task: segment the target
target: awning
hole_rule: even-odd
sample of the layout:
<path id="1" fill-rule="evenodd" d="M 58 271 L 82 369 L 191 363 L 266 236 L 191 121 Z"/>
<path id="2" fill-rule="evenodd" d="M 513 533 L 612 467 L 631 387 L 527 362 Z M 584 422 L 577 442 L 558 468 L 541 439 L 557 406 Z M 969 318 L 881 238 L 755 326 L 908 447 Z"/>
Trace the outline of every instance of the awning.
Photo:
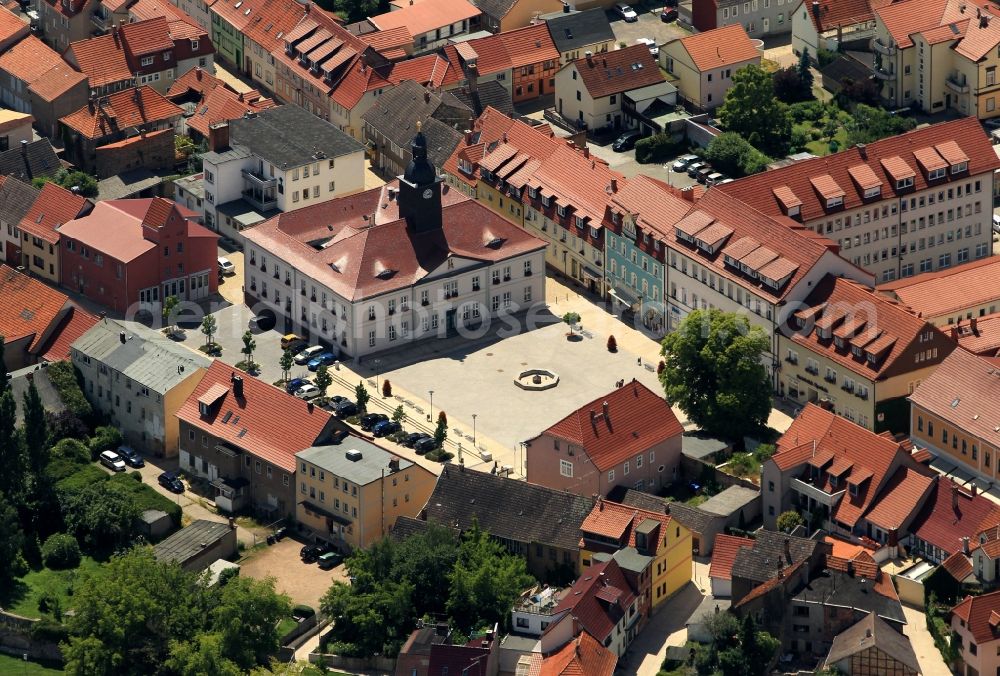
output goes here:
<path id="1" fill-rule="evenodd" d="M 624 290 L 613 286 L 609 291 L 609 294 L 615 299 L 624 304 L 631 306 L 638 305 L 638 299 L 631 294 Z"/>
<path id="2" fill-rule="evenodd" d="M 583 269 L 582 269 L 584 276 L 588 277 L 595 281 L 599 282 L 603 281 L 603 275 L 600 273 L 595 271 L 591 268 L 587 266 L 583 266 Z"/>

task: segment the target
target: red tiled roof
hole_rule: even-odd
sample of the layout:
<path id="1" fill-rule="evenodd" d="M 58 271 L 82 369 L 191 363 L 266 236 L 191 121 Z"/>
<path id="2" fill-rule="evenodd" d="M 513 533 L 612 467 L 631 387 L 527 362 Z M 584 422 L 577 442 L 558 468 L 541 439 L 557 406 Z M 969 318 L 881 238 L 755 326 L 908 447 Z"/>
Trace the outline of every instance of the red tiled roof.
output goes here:
<path id="1" fill-rule="evenodd" d="M 583 406 L 548 428 L 544 433 L 563 439 L 581 447 L 598 470 L 605 471 L 665 440 L 682 435 L 683 429 L 666 400 L 636 379 Z"/>
<path id="2" fill-rule="evenodd" d="M 63 224 L 77 218 L 85 208 L 88 203 L 87 199 L 71 192 L 52 182 L 46 182 L 31 208 L 23 218 L 19 226 L 22 231 L 53 244 L 59 243 L 59 234 L 56 229 Z"/>
<path id="3" fill-rule="evenodd" d="M 951 50 L 976 63 L 1000 44 L 1000 25 L 994 20 L 983 22 L 977 21 L 980 9 L 995 15 L 994 6 L 982 0 L 909 0 L 892 4 L 876 9 L 876 13 L 897 44 L 902 48 L 913 47 L 913 34 L 923 33 L 925 39 L 932 44 L 945 41 L 952 42 Z"/>
<path id="4" fill-rule="evenodd" d="M 267 52 L 283 49 L 283 40 L 303 18 L 322 16 L 321 20 L 337 25 L 326 13 L 314 11 L 319 7 L 313 7 L 314 13 L 306 14 L 307 6 L 295 0 L 246 0 L 242 3 L 237 0 L 220 0 L 212 5 L 210 12 L 218 16 L 246 38 L 258 44 Z"/>
<path id="5" fill-rule="evenodd" d="M 426 86 L 439 87 L 453 84 L 464 77 L 460 70 L 439 54 L 428 54 L 423 56 L 404 60 L 395 64 L 387 78 L 394 84 L 407 80 L 412 80 Z"/>
<path id="6" fill-rule="evenodd" d="M 69 311 L 60 326 L 47 341 L 45 346 L 41 348 L 43 358 L 51 362 L 69 359 L 70 355 L 70 346 L 100 320 L 97 316 L 90 314 L 78 307 L 73 306 Z"/>
<path id="7" fill-rule="evenodd" d="M 756 59 L 758 63 L 761 55 L 748 36 L 742 24 L 737 23 L 689 36 L 681 39 L 681 43 L 692 59 L 697 69 L 702 72 L 723 67 L 736 65 Z"/>
<path id="8" fill-rule="evenodd" d="M 227 86 L 224 81 L 216 77 L 203 68 L 194 66 L 175 80 L 166 93 L 166 97 L 171 100 L 192 93 L 204 95 L 221 85 Z"/>
<path id="9" fill-rule="evenodd" d="M 660 83 L 664 79 L 657 62 L 646 45 L 640 44 L 592 56 L 589 60 L 585 57 L 572 62 L 591 97 L 596 99 Z"/>
<path id="10" fill-rule="evenodd" d="M 393 29 L 370 33 L 360 36 L 362 40 L 384 55 L 386 51 L 402 48 L 405 54 L 405 48 L 412 46 L 413 42 L 413 36 L 406 24 Z"/>
<path id="11" fill-rule="evenodd" d="M 975 541 L 976 536 L 984 530 L 1000 523 L 1000 507 L 981 495 L 972 496 L 969 492 L 957 486 L 951 479 L 941 476 L 936 480 L 931 495 L 911 525 L 910 532 L 926 542 L 939 548 L 948 554 L 961 550 L 963 537 L 969 537 L 971 542 Z"/>
<path id="12" fill-rule="evenodd" d="M 46 101 L 51 102 L 74 87 L 87 81 L 87 77 L 73 68 L 58 54 L 33 35 L 30 35 L 5 51 L 0 56 L 0 70 L 7 72 L 13 77 L 27 84 L 30 90 Z"/>
<path id="13" fill-rule="evenodd" d="M 828 215 L 825 201 L 812 189 L 810 178 L 827 173 L 846 191 L 843 207 L 836 207 L 837 212 L 849 210 L 884 199 L 897 199 L 896 181 L 882 163 L 898 156 L 904 166 L 911 166 L 907 173 L 915 173 L 914 187 L 905 189 L 906 194 L 928 188 L 926 173 L 914 170 L 918 165 L 912 153 L 919 148 L 940 146 L 953 140 L 969 158 L 968 170 L 936 181 L 935 185 L 950 185 L 954 180 L 966 181 L 970 175 L 989 173 L 1000 167 L 1000 162 L 982 127 L 973 116 L 952 121 L 939 123 L 867 144 L 864 158 L 856 147 L 825 157 L 807 160 L 721 185 L 718 191 L 734 196 L 746 204 L 764 213 L 775 215 L 783 214 L 782 205 L 771 190 L 773 185 L 786 185 L 802 201 L 801 214 L 804 222 L 809 223 Z M 864 193 L 851 178 L 849 169 L 865 163 L 882 182 L 881 197 L 865 199 Z"/>
<path id="14" fill-rule="evenodd" d="M 982 259 L 942 270 L 924 273 L 880 285 L 876 289 L 896 298 L 915 312 L 930 319 L 957 312 L 960 319 L 964 310 L 987 304 L 1000 305 L 1000 258 L 987 257 Z"/>
<path id="15" fill-rule="evenodd" d="M 635 594 L 615 560 L 611 559 L 605 562 L 592 564 L 578 579 L 552 612 L 553 616 L 568 611 L 577 618 L 584 629 L 602 643 L 613 631 L 635 599 Z M 614 603 L 602 601 L 597 597 L 598 592 L 609 587 L 621 592 Z"/>
<path id="16" fill-rule="evenodd" d="M 28 351 L 35 351 L 46 332 L 70 301 L 66 295 L 4 264 L 0 264 L 0 312 L 0 333 L 8 344 L 27 337 L 31 338 Z"/>
<path id="17" fill-rule="evenodd" d="M 612 676 L 617 663 L 617 656 L 590 635 L 587 631 L 583 631 L 576 638 L 572 639 L 556 652 L 544 658 L 539 676 Z"/>
<path id="18" fill-rule="evenodd" d="M 310 447 L 319 439 L 330 419 L 329 413 L 261 380 L 238 371 L 216 359 L 206 372 L 202 380 L 177 412 L 178 419 L 289 472 L 295 472 L 295 453 Z M 206 416 L 199 413 L 198 399 L 215 384 L 222 384 L 229 390 Z M 243 378 L 244 397 L 237 400 L 231 389 L 231 378 L 234 374 Z"/>
<path id="19" fill-rule="evenodd" d="M 405 25 L 413 35 L 417 36 L 479 16 L 480 10 L 466 0 L 422 0 L 413 4 L 405 6 L 401 9 L 370 17 L 369 21 L 381 31 L 390 30 Z"/>
<path id="20" fill-rule="evenodd" d="M 943 329 L 950 333 L 962 348 L 974 354 L 988 358 L 1000 356 L 1000 312 L 975 318 L 975 328 L 969 320 L 961 324 L 954 324 Z"/>
<path id="21" fill-rule="evenodd" d="M 909 398 L 912 405 L 943 419 L 967 434 L 978 437 L 995 448 L 1000 448 L 1000 370 L 985 358 L 970 354 L 963 349 L 956 349 L 916 388 Z"/>
<path id="22" fill-rule="evenodd" d="M 801 8 L 806 11 L 816 31 L 820 33 L 840 27 L 844 27 L 875 21 L 874 9 L 869 0 L 820 0 L 818 5 L 809 3 Z"/>
<path id="23" fill-rule="evenodd" d="M 584 537 L 595 535 L 620 541 L 624 539 L 623 546 L 636 547 L 636 529 L 645 521 L 654 521 L 659 524 L 658 531 L 662 534 L 673 519 L 669 514 L 624 505 L 599 498 L 597 503 L 580 526 L 580 530 Z M 660 535 L 653 535 L 650 540 L 655 543 L 660 539 Z"/>
<path id="24" fill-rule="evenodd" d="M 90 104 L 60 119 L 60 122 L 89 139 L 98 139 L 126 129 L 151 123 L 168 121 L 183 114 L 183 109 L 170 101 L 149 86 L 143 86 L 136 89 L 122 90 L 101 98 L 99 105 Z M 136 102 L 137 91 L 142 104 Z"/>
<path id="25" fill-rule="evenodd" d="M 973 572 L 973 567 L 970 558 L 964 554 L 961 550 L 957 550 L 942 562 L 941 567 L 960 583 L 967 579 Z"/>
<path id="26" fill-rule="evenodd" d="M 709 578 L 728 580 L 732 579 L 732 570 L 737 554 L 741 548 L 753 548 L 754 540 L 749 538 L 719 534 L 715 538 L 709 573 Z"/>
<path id="27" fill-rule="evenodd" d="M 26 35 L 30 32 L 28 24 L 20 20 L 21 19 L 5 7 L 0 7 L 0 44 L 9 40 L 20 34 Z"/>
<path id="28" fill-rule="evenodd" d="M 196 131 L 204 137 L 209 137 L 209 128 L 213 123 L 237 119 L 247 113 L 254 112 L 274 107 L 275 103 L 271 99 L 262 97 L 254 90 L 241 94 L 236 93 L 227 86 L 213 88 L 203 100 L 197 103 L 194 114 L 186 119 L 188 127 Z"/>
<path id="29" fill-rule="evenodd" d="M 934 482 L 933 477 L 923 473 L 917 469 L 908 467 L 899 467 L 882 490 L 865 517 L 870 522 L 886 531 L 897 530 L 911 519 Z"/>
<path id="30" fill-rule="evenodd" d="M 979 646 L 1000 638 L 1000 628 L 992 616 L 1000 611 L 1000 591 L 976 596 L 968 596 L 952 609 L 952 613 L 965 621 L 970 632 Z"/>

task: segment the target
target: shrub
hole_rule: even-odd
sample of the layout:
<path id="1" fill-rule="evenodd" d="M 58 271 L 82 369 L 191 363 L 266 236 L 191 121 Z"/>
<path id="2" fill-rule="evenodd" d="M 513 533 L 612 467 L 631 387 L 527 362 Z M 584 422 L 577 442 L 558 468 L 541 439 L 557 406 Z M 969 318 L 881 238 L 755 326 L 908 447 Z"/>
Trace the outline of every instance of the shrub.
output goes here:
<path id="1" fill-rule="evenodd" d="M 55 485 L 55 489 L 61 500 L 84 489 L 93 484 L 109 480 L 109 475 L 99 467 L 90 463 L 81 467 L 76 471 L 69 475 L 57 481 Z"/>
<path id="2" fill-rule="evenodd" d="M 789 113 L 794 123 L 799 123 L 807 121 L 814 122 L 818 122 L 825 114 L 826 107 L 823 102 L 816 100 L 795 103 L 789 106 Z"/>
<path id="3" fill-rule="evenodd" d="M 67 642 L 69 638 L 69 632 L 66 626 L 58 622 L 43 618 L 43 619 L 33 623 L 30 630 L 30 636 L 32 640 L 40 642 L 55 643 Z"/>
<path id="4" fill-rule="evenodd" d="M 831 153 L 836 153 L 839 149 L 839 143 L 835 140 L 831 140 L 828 145 L 828 147 Z"/>
<path id="5" fill-rule="evenodd" d="M 96 459 L 103 451 L 117 449 L 123 442 L 123 438 L 121 433 L 117 428 L 109 426 L 103 426 L 97 428 L 94 435 L 90 441 L 90 450 L 92 459 Z"/>
<path id="6" fill-rule="evenodd" d="M 610 335 L 607 341 L 607 350 L 613 353 L 617 351 L 617 343 L 615 337 L 612 335 Z"/>
<path id="7" fill-rule="evenodd" d="M 780 514 L 778 517 L 776 525 L 779 531 L 785 532 L 789 532 L 800 525 L 805 525 L 801 515 L 794 511 L 789 510 Z"/>
<path id="8" fill-rule="evenodd" d="M 81 552 L 77 540 L 71 535 L 64 533 L 56 533 L 47 538 L 41 549 L 43 562 L 46 567 L 56 570 L 77 568 L 81 559 Z"/>
<path id="9" fill-rule="evenodd" d="M 93 409 L 85 397 L 79 385 L 75 367 L 68 361 L 61 361 L 50 364 L 46 371 L 48 378 L 57 391 L 61 399 L 69 411 L 79 418 L 85 421 L 91 418 L 93 414 Z"/>
<path id="10" fill-rule="evenodd" d="M 739 177 L 755 173 L 764 170 L 771 159 L 755 148 L 740 135 L 732 132 L 726 132 L 713 139 L 709 144 L 706 150 L 706 159 L 719 171 L 734 177 Z"/>
<path id="11" fill-rule="evenodd" d="M 652 136 L 641 139 L 635 143 L 635 153 L 636 161 L 641 164 L 665 161 L 678 154 L 683 144 L 674 141 L 669 134 L 657 134 Z"/>
<path id="12" fill-rule="evenodd" d="M 816 141 L 820 140 L 823 136 L 822 130 L 815 128 L 811 128 L 809 131 L 809 136 L 812 141 Z"/>
<path id="13" fill-rule="evenodd" d="M 382 390 L 383 397 L 392 397 L 392 387 L 390 381 L 387 379 L 383 381 Z"/>
<path id="14" fill-rule="evenodd" d="M 313 616 L 316 614 L 315 610 L 311 607 L 307 605 L 302 604 L 298 604 L 293 607 L 291 615 L 295 617 L 308 618 Z"/>

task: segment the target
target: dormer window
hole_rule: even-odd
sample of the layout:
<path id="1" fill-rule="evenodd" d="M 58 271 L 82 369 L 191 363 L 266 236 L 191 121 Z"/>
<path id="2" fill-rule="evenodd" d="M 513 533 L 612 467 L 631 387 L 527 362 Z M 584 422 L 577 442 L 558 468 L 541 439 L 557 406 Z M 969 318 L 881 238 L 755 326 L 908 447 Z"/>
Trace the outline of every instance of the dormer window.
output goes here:
<path id="1" fill-rule="evenodd" d="M 797 205 L 788 207 L 788 217 L 795 217 L 799 216 L 800 212 L 800 206 Z"/>
<path id="2" fill-rule="evenodd" d="M 881 190 L 881 186 L 877 186 L 866 189 L 864 193 L 864 199 L 870 199 L 875 198 L 880 196 Z"/>
<path id="3" fill-rule="evenodd" d="M 905 189 L 914 186 L 914 181 L 913 177 L 907 177 L 896 181 L 896 186 L 897 190 Z"/>
<path id="4" fill-rule="evenodd" d="M 567 207 L 564 205 L 558 205 L 557 208 L 557 214 L 561 217 L 565 217 L 567 214 Z"/>
<path id="5" fill-rule="evenodd" d="M 204 402 L 199 402 L 199 412 L 201 416 L 207 416 L 209 413 L 209 405 Z"/>
<path id="6" fill-rule="evenodd" d="M 581 230 L 585 228 L 585 218 L 580 216 L 576 216 L 574 220 L 577 228 Z"/>
<path id="7" fill-rule="evenodd" d="M 832 488 L 836 488 L 838 485 L 838 477 L 834 475 L 830 475 L 829 479 L 830 485 Z"/>
<path id="8" fill-rule="evenodd" d="M 460 159 L 458 162 L 458 166 L 460 171 L 467 175 L 471 175 L 474 173 L 474 169 L 473 164 L 469 161 L 465 159 Z"/>
<path id="9" fill-rule="evenodd" d="M 538 195 L 538 191 L 537 189 L 533 187 L 528 187 L 528 193 L 531 199 L 537 199 Z"/>
<path id="10" fill-rule="evenodd" d="M 843 205 L 843 196 L 838 196 L 826 199 L 826 205 L 827 209 L 834 208 Z"/>
<path id="11" fill-rule="evenodd" d="M 543 206 L 547 207 L 551 206 L 551 199 L 553 199 L 549 196 L 543 196 L 542 198 L 542 202 Z"/>
<path id="12" fill-rule="evenodd" d="M 943 167 L 939 169 L 935 169 L 929 172 L 928 173 L 928 180 L 932 181 L 944 178 L 946 175 L 946 171 Z"/>
<path id="13" fill-rule="evenodd" d="M 961 162 L 951 166 L 951 174 L 955 174 L 963 172 L 968 169 L 968 162 Z"/>
<path id="14" fill-rule="evenodd" d="M 851 496 L 857 496 L 859 492 L 859 487 L 857 484 L 853 483 L 849 483 L 849 492 Z"/>

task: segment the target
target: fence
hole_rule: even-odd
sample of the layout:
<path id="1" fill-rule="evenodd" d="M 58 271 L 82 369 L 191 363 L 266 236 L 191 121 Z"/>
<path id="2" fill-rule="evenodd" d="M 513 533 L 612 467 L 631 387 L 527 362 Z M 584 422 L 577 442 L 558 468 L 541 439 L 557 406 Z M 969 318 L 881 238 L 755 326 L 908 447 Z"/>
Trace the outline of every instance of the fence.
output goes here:
<path id="1" fill-rule="evenodd" d="M 314 652 L 309 654 L 309 663 L 314 664 L 322 664 L 327 667 L 355 672 L 374 670 L 386 673 L 391 673 L 395 671 L 396 660 L 392 658 L 377 656 L 366 658 L 360 658 L 346 657 L 338 655 Z"/>

